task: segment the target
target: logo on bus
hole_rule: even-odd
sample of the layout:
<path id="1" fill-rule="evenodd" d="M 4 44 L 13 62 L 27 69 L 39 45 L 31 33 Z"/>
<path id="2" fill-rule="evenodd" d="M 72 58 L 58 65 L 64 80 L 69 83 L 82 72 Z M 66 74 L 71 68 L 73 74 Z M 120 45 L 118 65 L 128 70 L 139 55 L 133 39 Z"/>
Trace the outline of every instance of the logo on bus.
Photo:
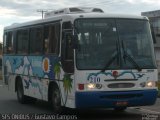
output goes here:
<path id="1" fill-rule="evenodd" d="M 50 71 L 50 62 L 48 58 L 44 58 L 43 61 L 42 65 L 43 69 L 44 72 L 49 73 Z"/>

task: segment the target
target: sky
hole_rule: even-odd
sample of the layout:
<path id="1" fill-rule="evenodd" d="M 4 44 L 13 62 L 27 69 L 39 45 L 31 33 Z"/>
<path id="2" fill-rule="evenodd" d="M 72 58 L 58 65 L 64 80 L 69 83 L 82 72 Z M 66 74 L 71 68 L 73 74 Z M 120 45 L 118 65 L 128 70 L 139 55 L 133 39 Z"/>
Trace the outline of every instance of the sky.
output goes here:
<path id="1" fill-rule="evenodd" d="M 36 20 L 37 19 L 41 19 L 41 13 L 36 11 L 41 9 L 48 10 L 55 10 L 68 7 L 86 6 L 87 7 L 95 7 L 103 9 L 105 13 L 115 13 L 126 14 L 141 15 L 141 12 L 156 10 L 160 10 L 160 0 L 0 0 L 0 42 L 2 42 L 3 37 L 3 28 L 14 23 L 22 23 L 28 21 Z"/>

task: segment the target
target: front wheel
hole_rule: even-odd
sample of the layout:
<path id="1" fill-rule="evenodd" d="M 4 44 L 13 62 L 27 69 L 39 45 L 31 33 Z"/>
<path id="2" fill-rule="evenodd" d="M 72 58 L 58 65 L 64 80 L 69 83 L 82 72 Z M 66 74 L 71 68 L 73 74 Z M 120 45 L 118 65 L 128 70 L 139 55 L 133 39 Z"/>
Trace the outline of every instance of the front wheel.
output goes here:
<path id="1" fill-rule="evenodd" d="M 126 110 L 128 108 L 126 107 L 118 107 L 113 109 L 117 112 L 122 112 Z"/>
<path id="2" fill-rule="evenodd" d="M 60 92 L 58 88 L 59 87 L 54 86 L 52 90 L 51 98 L 51 102 L 53 110 L 55 113 L 59 113 L 62 112 L 61 101 Z"/>

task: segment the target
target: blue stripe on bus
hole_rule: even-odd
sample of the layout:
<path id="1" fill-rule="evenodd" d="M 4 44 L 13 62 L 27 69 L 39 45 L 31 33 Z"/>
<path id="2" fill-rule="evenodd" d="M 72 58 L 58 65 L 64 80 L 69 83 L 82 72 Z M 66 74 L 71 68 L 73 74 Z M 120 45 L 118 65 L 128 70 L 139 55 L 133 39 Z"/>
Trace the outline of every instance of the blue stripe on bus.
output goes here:
<path id="1" fill-rule="evenodd" d="M 126 91 L 118 92 L 100 91 L 96 91 L 80 92 L 76 92 L 76 108 L 92 108 L 90 107 L 99 108 L 113 108 L 117 107 L 116 103 L 119 102 L 128 102 L 128 105 L 125 107 L 138 106 L 153 105 L 155 103 L 157 96 L 158 91 L 154 89 L 153 90 L 149 90 L 135 91 Z"/>

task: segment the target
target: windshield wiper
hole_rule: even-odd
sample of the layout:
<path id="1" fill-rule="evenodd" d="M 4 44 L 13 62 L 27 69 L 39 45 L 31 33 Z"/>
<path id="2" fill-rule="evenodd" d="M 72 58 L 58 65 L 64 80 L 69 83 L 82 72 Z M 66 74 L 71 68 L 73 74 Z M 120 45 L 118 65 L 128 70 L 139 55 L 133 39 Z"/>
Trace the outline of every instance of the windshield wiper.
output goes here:
<path id="1" fill-rule="evenodd" d="M 106 63 L 105 67 L 101 70 L 101 72 L 105 72 L 105 71 L 113 62 L 118 56 L 119 58 L 119 54 L 118 50 L 119 52 L 118 47 L 118 43 L 116 41 L 116 54 L 110 58 L 110 60 Z M 118 58 L 117 61 L 118 63 Z"/>
<path id="2" fill-rule="evenodd" d="M 126 57 L 130 63 L 131 62 L 134 66 L 135 66 L 138 71 L 142 71 L 142 69 L 136 62 L 127 52 L 124 47 L 124 41 L 122 39 L 121 43 L 122 43 L 123 57 L 125 64 L 126 62 Z"/>
<path id="3" fill-rule="evenodd" d="M 107 63 L 103 69 L 102 68 L 101 72 L 105 72 L 105 71 L 112 63 L 116 58 L 117 58 L 118 54 L 117 52 L 115 55 L 111 57 L 111 58 Z"/>

